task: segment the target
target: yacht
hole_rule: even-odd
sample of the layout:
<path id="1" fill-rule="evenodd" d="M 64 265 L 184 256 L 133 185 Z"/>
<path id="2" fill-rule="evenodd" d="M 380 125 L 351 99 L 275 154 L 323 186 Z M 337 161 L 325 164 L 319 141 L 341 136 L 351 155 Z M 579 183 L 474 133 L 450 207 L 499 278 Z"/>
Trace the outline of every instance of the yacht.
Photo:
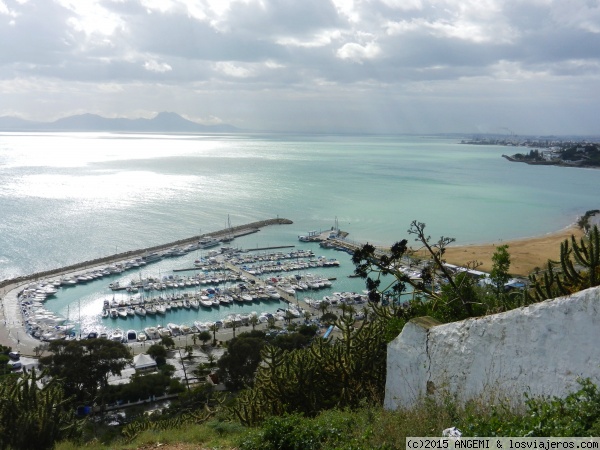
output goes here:
<path id="1" fill-rule="evenodd" d="M 199 331 L 207 331 L 209 330 L 209 326 L 205 323 L 200 321 L 194 321 L 194 324 L 198 330 Z"/>
<path id="2" fill-rule="evenodd" d="M 209 236 L 203 238 L 199 240 L 198 245 L 198 247 L 202 249 L 214 247 L 219 245 L 220 241 L 211 236 Z"/>
<path id="3" fill-rule="evenodd" d="M 233 303 L 233 299 L 230 295 L 224 294 L 226 295 L 222 295 L 218 296 L 219 302 L 221 304 L 226 305 L 230 305 Z"/>
<path id="4" fill-rule="evenodd" d="M 160 325 L 157 327 L 158 333 L 160 336 L 161 337 L 168 336 L 168 337 L 172 336 L 170 329 L 162 327 Z"/>
<path id="5" fill-rule="evenodd" d="M 153 252 L 143 256 L 143 260 L 146 264 L 147 263 L 155 261 L 162 259 L 162 255 L 157 252 Z"/>
<path id="6" fill-rule="evenodd" d="M 177 336 L 181 334 L 181 327 L 178 325 L 174 323 L 168 323 L 167 326 L 173 336 Z"/>
<path id="7" fill-rule="evenodd" d="M 265 289 L 266 294 L 272 299 L 280 299 L 281 297 L 282 296 L 278 293 L 276 288 L 272 286 L 267 286 Z"/>
<path id="8" fill-rule="evenodd" d="M 123 340 L 124 336 L 123 330 L 119 328 L 117 328 L 111 333 L 110 338 L 111 340 L 115 341 L 120 342 Z"/>
<path id="9" fill-rule="evenodd" d="M 160 339 L 160 335 L 156 327 L 150 326 L 152 327 L 146 327 L 144 330 L 149 339 L 154 340 L 156 339 Z"/>
<path id="10" fill-rule="evenodd" d="M 210 300 L 208 296 L 206 296 L 202 295 L 199 300 L 200 305 L 204 307 L 210 308 L 213 306 L 213 302 Z"/>
<path id="11" fill-rule="evenodd" d="M 126 340 L 129 342 L 134 342 L 138 340 L 138 334 L 135 330 L 131 329 L 127 331 L 126 336 Z"/>

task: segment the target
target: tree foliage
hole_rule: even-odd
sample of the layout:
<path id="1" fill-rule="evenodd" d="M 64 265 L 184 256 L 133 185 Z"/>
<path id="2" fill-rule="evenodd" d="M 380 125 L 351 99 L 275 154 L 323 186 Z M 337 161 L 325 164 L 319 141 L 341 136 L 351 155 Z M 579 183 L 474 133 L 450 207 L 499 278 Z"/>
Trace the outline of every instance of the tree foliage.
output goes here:
<path id="1" fill-rule="evenodd" d="M 451 269 L 446 265 L 443 257 L 447 247 L 455 239 L 443 236 L 436 242 L 432 242 L 430 237 L 425 232 L 425 224 L 414 220 L 407 233 L 413 236 L 418 245 L 417 249 L 409 248 L 408 240 L 404 239 L 394 244 L 388 253 L 378 253 L 373 245 L 367 244 L 354 252 L 352 260 L 355 265 L 355 274 L 365 279 L 370 302 L 375 303 L 385 302 L 399 305 L 401 296 L 409 285 L 417 295 L 410 304 L 415 312 L 428 310 L 435 316 L 435 310 L 451 308 L 455 313 L 453 321 L 476 315 L 480 311 L 475 307 L 480 306 L 479 300 L 472 294 L 467 277 L 455 277 Z M 427 260 L 416 266 L 421 275 L 416 278 L 405 272 L 405 267 L 415 267 L 415 254 L 427 254 Z M 382 288 L 381 281 L 386 276 L 390 280 L 386 286 Z M 477 262 L 468 263 L 468 268 L 477 267 Z M 400 315 L 406 317 L 405 312 L 395 309 Z M 443 284 L 446 289 L 438 289 Z"/>
<path id="2" fill-rule="evenodd" d="M 156 360 L 159 358 L 166 359 L 168 353 L 166 347 L 161 343 L 155 343 L 150 346 L 146 351 L 146 353 L 154 359 Z"/>
<path id="3" fill-rule="evenodd" d="M 499 297 L 504 288 L 504 286 L 510 279 L 510 275 L 509 271 L 511 262 L 508 250 L 509 246 L 507 245 L 502 245 L 497 247 L 492 256 L 492 268 L 490 274 L 490 278 L 496 289 L 496 295 Z"/>
<path id="4" fill-rule="evenodd" d="M 228 342 L 227 351 L 218 361 L 219 375 L 229 389 L 238 390 L 253 384 L 255 372 L 261 358 L 261 351 L 266 342 L 264 331 L 254 331 L 242 333 Z"/>
<path id="5" fill-rule="evenodd" d="M 158 397 L 167 393 L 182 392 L 185 387 L 177 380 L 172 380 L 170 376 L 161 371 L 157 373 L 141 374 L 135 374 L 128 383 L 120 385 L 110 385 L 105 397 L 108 403 L 119 401 L 117 400 L 134 402 L 147 399 L 153 396 Z"/>
<path id="6" fill-rule="evenodd" d="M 60 380 L 68 396 L 74 395 L 80 400 L 93 400 L 100 389 L 108 386 L 108 379 L 110 375 L 120 375 L 122 370 L 132 362 L 132 357 L 127 347 L 122 343 L 104 339 L 90 339 L 78 341 L 66 341 L 62 340 L 52 341 L 49 346 L 50 355 L 40 359 L 41 363 L 47 367 L 50 376 Z"/>

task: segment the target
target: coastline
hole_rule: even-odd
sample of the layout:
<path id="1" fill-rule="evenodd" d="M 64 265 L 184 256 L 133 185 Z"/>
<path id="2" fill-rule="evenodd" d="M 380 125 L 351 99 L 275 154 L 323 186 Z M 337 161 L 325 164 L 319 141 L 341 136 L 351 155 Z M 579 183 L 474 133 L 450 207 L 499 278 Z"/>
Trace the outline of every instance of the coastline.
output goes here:
<path id="1" fill-rule="evenodd" d="M 463 265 L 475 260 L 482 264 L 476 269 L 488 272 L 493 268 L 491 259 L 496 247 L 503 245 L 509 245 L 508 251 L 511 258 L 510 273 L 514 275 L 526 276 L 537 268 L 544 269 L 549 259 L 559 260 L 561 243 L 572 236 L 578 239 L 584 235 L 584 231 L 575 223 L 561 230 L 540 236 L 510 240 L 501 240 L 491 243 L 447 247 L 444 256 L 447 262 L 456 265 Z"/>

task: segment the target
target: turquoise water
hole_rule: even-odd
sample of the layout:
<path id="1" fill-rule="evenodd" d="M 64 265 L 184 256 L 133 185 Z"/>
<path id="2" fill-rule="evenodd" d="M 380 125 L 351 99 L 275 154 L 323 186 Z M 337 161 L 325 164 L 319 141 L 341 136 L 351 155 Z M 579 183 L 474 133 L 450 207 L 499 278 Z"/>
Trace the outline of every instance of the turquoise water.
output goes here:
<path id="1" fill-rule="evenodd" d="M 412 219 L 425 222 L 432 237 L 454 236 L 459 244 L 487 242 L 542 234 L 564 228 L 587 210 L 599 208 L 596 189 L 600 184 L 600 171 L 517 164 L 506 161 L 500 155 L 519 151 L 505 147 L 460 145 L 457 140 L 426 137 L 373 136 L 211 135 L 148 135 L 96 133 L 0 133 L 0 237 L 0 278 L 4 279 L 84 261 L 132 249 L 142 248 L 224 228 L 229 217 L 233 226 L 277 216 L 293 220 L 293 225 L 269 227 L 234 242 L 244 248 L 298 244 L 297 236 L 311 230 L 331 229 L 336 218 L 341 229 L 350 233 L 350 239 L 388 245 L 404 237 Z M 103 295 L 111 295 L 103 279 L 47 302 L 64 315 L 94 310 Z M 360 280 L 346 278 L 352 269 L 348 255 L 336 253 L 342 263 L 335 291 L 361 289 Z"/>
<path id="2" fill-rule="evenodd" d="M 112 292 L 108 284 L 118 281 L 123 285 L 128 285 L 130 281 L 151 276 L 159 278 L 173 276 L 187 277 L 196 275 L 199 270 L 174 272 L 173 269 L 193 268 L 193 262 L 199 255 L 194 252 L 180 257 L 164 259 L 140 268 L 132 269 L 121 274 L 108 276 L 94 281 L 70 287 L 62 287 L 56 295 L 48 298 L 44 304 L 45 308 L 80 325 L 83 331 L 113 329 L 117 327 L 125 330 L 132 329 L 140 330 L 149 326 L 166 325 L 170 322 L 181 324 L 193 325 L 194 321 L 211 322 L 224 319 L 231 314 L 274 312 L 279 308 L 286 308 L 286 302 L 272 300 L 240 304 L 236 303 L 226 306 L 186 310 L 182 308 L 169 311 L 164 315 L 147 316 L 143 317 L 137 316 L 113 319 L 100 317 L 105 300 L 126 298 L 136 294 L 123 291 Z M 273 273 L 262 277 L 303 275 L 309 273 L 335 279 L 331 288 L 297 292 L 296 297 L 300 300 L 306 297 L 318 299 L 335 291 L 346 291 L 363 292 L 365 283 L 359 279 L 347 277 L 354 270 L 348 254 L 328 249 L 321 249 L 316 243 L 307 243 L 296 247 L 311 249 L 318 255 L 338 259 L 341 267 L 315 268 L 294 272 Z M 144 293 L 146 298 L 190 292 L 197 292 L 198 288 L 188 288 Z M 240 247 L 252 248 L 244 245 L 244 238 L 238 238 L 233 242 Z"/>

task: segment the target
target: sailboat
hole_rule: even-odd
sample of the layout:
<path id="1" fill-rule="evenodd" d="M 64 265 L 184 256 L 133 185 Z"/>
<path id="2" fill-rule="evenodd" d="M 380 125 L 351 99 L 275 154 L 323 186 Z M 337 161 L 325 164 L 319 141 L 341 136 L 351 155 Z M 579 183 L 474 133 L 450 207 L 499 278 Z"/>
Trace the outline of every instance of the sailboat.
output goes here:
<path id="1" fill-rule="evenodd" d="M 227 225 L 227 234 L 219 240 L 224 243 L 228 243 L 234 240 L 235 237 L 232 231 L 232 229 L 230 219 L 228 214 Z"/>

